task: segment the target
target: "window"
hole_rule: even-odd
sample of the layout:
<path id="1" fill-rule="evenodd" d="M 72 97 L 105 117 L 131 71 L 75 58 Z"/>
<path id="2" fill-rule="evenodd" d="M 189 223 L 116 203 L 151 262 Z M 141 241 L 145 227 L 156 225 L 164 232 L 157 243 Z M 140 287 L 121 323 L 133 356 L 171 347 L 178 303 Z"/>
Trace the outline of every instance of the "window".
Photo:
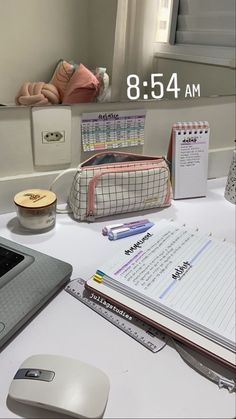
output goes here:
<path id="1" fill-rule="evenodd" d="M 156 53 L 159 57 L 198 62 L 227 66 L 235 68 L 235 0 L 159 0 L 158 5 L 157 21 L 156 44 Z"/>
<path id="2" fill-rule="evenodd" d="M 171 23 L 172 25 L 172 16 L 173 4 L 173 0 L 160 0 L 157 4 L 157 21 L 156 38 L 155 36 L 156 42 L 169 42 Z"/>

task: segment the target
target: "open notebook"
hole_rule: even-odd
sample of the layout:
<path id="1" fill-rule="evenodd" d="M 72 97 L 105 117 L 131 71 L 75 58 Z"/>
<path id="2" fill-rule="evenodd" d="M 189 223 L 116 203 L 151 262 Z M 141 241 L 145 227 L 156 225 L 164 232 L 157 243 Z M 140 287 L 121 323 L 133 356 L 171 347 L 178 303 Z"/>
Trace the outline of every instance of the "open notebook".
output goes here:
<path id="1" fill-rule="evenodd" d="M 133 237 L 133 242 L 122 240 L 119 254 L 99 267 L 93 278 L 87 282 L 87 287 L 128 309 L 179 340 L 191 345 L 221 361 L 230 367 L 235 366 L 236 355 L 235 341 L 235 248 L 233 244 L 217 240 L 198 231 L 187 228 L 172 221 L 162 220 L 142 235 Z"/>

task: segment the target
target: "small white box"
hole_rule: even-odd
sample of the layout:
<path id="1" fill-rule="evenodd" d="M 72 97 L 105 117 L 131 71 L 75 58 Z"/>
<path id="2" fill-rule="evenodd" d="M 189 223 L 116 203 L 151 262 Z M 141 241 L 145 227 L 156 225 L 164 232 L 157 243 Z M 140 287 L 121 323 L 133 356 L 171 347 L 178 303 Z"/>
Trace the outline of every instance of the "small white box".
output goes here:
<path id="1" fill-rule="evenodd" d="M 171 163 L 171 178 L 173 190 L 173 198 L 176 199 L 206 196 L 207 186 L 208 164 L 208 153 L 210 128 L 207 121 L 200 121 L 196 122 L 179 122 L 173 125 L 171 135 L 167 158 Z"/>
<path id="2" fill-rule="evenodd" d="M 71 163 L 71 108 L 62 106 L 58 107 L 51 107 L 36 107 L 32 108 L 32 122 L 33 142 L 34 162 L 35 166 L 59 166 Z"/>

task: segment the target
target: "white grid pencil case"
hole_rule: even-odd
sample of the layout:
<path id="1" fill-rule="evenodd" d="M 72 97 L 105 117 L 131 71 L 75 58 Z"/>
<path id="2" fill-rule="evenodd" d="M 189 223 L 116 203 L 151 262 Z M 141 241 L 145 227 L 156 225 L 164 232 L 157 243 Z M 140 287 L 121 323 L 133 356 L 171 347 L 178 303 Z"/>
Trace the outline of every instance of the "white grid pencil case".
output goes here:
<path id="1" fill-rule="evenodd" d="M 80 164 L 74 177 L 69 196 L 69 204 L 75 218 L 82 221 L 85 220 L 92 221 L 97 218 L 102 217 L 154 208 L 164 207 L 170 205 L 172 194 L 169 169 L 165 158 L 161 156 L 155 157 L 129 153 L 117 152 L 105 152 L 97 154 Z"/>

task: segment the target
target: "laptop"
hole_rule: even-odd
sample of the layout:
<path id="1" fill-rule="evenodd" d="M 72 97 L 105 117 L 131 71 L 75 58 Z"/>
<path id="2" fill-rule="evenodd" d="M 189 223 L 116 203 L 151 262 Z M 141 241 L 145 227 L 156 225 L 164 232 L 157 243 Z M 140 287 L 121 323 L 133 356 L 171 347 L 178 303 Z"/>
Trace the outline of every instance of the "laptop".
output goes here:
<path id="1" fill-rule="evenodd" d="M 72 272 L 72 266 L 67 263 L 31 249 L 1 237 L 0 238 L 0 350 L 4 347 L 15 334 L 41 309 L 55 296 L 60 289 L 64 287 L 69 280 Z"/>

